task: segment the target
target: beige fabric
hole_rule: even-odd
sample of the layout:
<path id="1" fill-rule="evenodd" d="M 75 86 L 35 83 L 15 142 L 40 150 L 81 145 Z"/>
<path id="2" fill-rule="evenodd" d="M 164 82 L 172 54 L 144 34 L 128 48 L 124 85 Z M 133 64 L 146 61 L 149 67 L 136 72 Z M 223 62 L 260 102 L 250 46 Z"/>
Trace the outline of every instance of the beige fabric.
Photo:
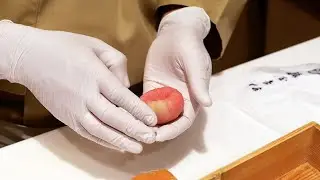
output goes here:
<path id="1" fill-rule="evenodd" d="M 83 34 L 99 38 L 125 54 L 128 59 L 128 71 L 131 84 L 136 84 L 142 81 L 145 60 L 149 47 L 156 35 L 156 16 L 159 9 L 171 5 L 198 6 L 204 8 L 217 28 L 219 33 L 214 41 L 222 41 L 223 52 L 229 40 L 244 5 L 247 0 L 89 0 L 0 0 L 0 19 L 9 19 L 17 23 L 32 26 L 43 29 L 54 30 L 60 30 Z M 23 118 L 24 124 L 33 124 L 28 121 L 40 119 L 47 122 L 49 112 L 40 105 L 30 92 L 25 90 L 23 86 L 12 84 L 5 81 L 0 81 L 0 90 L 6 91 L 17 95 L 24 96 L 24 105 Z M 213 45 L 218 42 L 212 42 Z"/>

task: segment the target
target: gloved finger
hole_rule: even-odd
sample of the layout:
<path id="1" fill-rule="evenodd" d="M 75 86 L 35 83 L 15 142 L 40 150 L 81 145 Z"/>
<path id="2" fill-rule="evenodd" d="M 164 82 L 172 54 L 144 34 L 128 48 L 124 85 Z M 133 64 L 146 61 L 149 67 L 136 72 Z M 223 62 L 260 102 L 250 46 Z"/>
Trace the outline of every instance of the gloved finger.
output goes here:
<path id="1" fill-rule="evenodd" d="M 124 86 L 129 87 L 130 87 L 130 84 L 127 72 L 127 59 L 125 55 L 113 47 L 103 41 L 99 39 L 84 35 L 76 34 L 72 35 L 80 38 L 83 42 L 84 43 L 88 44 L 93 50 L 97 56 L 106 66 L 119 80 L 119 81 L 123 83 Z"/>
<path id="2" fill-rule="evenodd" d="M 138 97 L 128 89 L 121 85 L 117 79 L 112 76 L 109 76 L 108 80 L 105 79 L 100 81 L 99 86 L 100 84 L 100 91 L 109 101 L 118 106 L 121 107 L 128 112 L 133 115 L 136 119 L 141 121 L 145 124 L 150 126 L 154 126 L 157 122 L 156 116 L 152 109 Z"/>
<path id="3" fill-rule="evenodd" d="M 90 113 L 87 113 L 82 121 L 80 122 L 83 127 L 88 131 L 88 133 L 104 141 L 113 145 L 118 148 L 132 153 L 137 154 L 141 153 L 142 149 L 142 145 L 123 134 L 109 127 L 100 121 L 94 116 Z"/>
<path id="4" fill-rule="evenodd" d="M 103 52 L 98 56 L 104 63 L 115 76 L 122 82 L 125 87 L 129 88 L 130 86 L 130 84 L 127 72 L 127 59 L 125 55 L 115 49 L 111 50 L 110 49 Z"/>
<path id="5" fill-rule="evenodd" d="M 193 50 L 183 53 L 183 57 L 182 57 L 184 62 L 187 80 L 189 86 L 192 94 L 194 96 L 198 103 L 203 105 L 204 106 L 209 106 L 213 103 L 212 102 L 209 92 L 209 88 L 210 78 L 212 71 L 211 59 L 203 44 L 204 43 L 198 43 L 195 47 L 191 47 L 187 48 Z M 192 43 L 189 44 L 192 45 Z"/>
<path id="6" fill-rule="evenodd" d="M 149 91 L 154 89 L 163 87 L 164 86 L 158 83 L 156 83 L 152 81 L 144 81 L 143 86 L 143 94 Z"/>
<path id="7" fill-rule="evenodd" d="M 108 101 L 105 97 L 100 94 L 97 98 L 97 99 L 93 101 L 88 103 L 88 108 L 95 116 L 106 124 L 123 133 L 139 141 L 150 144 L 154 142 L 155 140 L 155 132 L 149 127 L 140 121 L 136 120 L 132 115 L 120 107 L 117 107 Z"/>
<path id="8" fill-rule="evenodd" d="M 185 100 L 185 103 L 183 116 L 182 116 L 178 119 L 175 121 L 171 123 L 160 127 L 156 129 L 156 141 L 161 142 L 173 139 L 175 138 L 187 130 L 193 123 L 196 115 L 196 111 L 193 106 L 190 100 Z"/>
<path id="9" fill-rule="evenodd" d="M 89 133 L 88 132 L 87 130 L 80 125 L 80 127 L 78 127 L 77 133 L 83 137 L 100 145 L 108 148 L 111 149 L 124 153 L 122 152 L 126 152 L 122 149 L 118 148 L 114 146 L 109 143 L 106 142 L 101 139 L 94 136 Z"/>

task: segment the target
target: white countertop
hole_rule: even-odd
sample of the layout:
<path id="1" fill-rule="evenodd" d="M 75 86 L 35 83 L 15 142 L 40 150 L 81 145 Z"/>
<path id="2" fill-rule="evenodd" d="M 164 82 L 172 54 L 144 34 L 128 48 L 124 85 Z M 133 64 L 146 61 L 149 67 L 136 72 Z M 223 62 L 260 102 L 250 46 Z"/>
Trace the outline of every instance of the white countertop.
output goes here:
<path id="1" fill-rule="evenodd" d="M 235 67 L 231 68 L 213 76 L 211 82 L 211 92 L 214 102 L 212 107 L 204 109 L 199 115 L 193 126 L 186 132 L 178 138 L 169 142 L 150 145 L 146 146 L 143 153 L 138 155 L 116 153 L 83 139 L 67 127 L 61 128 L 21 142 L 0 149 L 0 179 L 12 180 L 19 179 L 57 179 L 61 180 L 66 179 L 88 180 L 95 179 L 106 179 L 125 180 L 140 172 L 160 168 L 168 168 L 180 180 L 195 180 L 247 154 L 310 121 L 320 121 L 320 108 L 306 104 L 301 108 L 301 103 L 294 108 L 290 103 L 290 107 L 283 102 L 292 102 L 288 95 L 278 106 L 268 105 L 270 98 L 266 95 L 257 102 L 257 98 L 259 91 L 254 94 L 246 89 L 249 81 L 255 77 L 260 78 L 259 74 L 255 74 L 254 69 L 258 67 L 275 66 L 288 66 L 309 63 L 320 63 L 320 37 L 312 40 Z M 316 88 L 320 89 L 320 77 Z M 308 88 L 313 89 L 313 85 L 309 83 Z M 300 95 L 298 100 L 304 99 Z M 271 91 L 265 88 L 264 92 Z M 258 116 L 263 113 L 264 117 Z M 271 113 L 263 112 L 266 110 Z"/>

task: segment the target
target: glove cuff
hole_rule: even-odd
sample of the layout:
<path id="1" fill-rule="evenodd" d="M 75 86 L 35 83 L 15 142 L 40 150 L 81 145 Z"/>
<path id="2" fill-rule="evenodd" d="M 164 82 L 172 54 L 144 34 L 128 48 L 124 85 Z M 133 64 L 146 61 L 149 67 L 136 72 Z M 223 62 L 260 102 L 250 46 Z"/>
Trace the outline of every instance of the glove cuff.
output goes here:
<path id="1" fill-rule="evenodd" d="M 11 82 L 13 82 L 12 73 L 21 53 L 19 49 L 21 41 L 25 36 L 26 32 L 21 30 L 25 27 L 18 25 L 9 20 L 1 20 L 0 23 L 0 79 L 5 79 Z"/>
<path id="2" fill-rule="evenodd" d="M 201 36 L 202 40 L 203 39 L 207 36 L 209 32 L 211 27 L 211 23 L 210 18 L 207 14 L 204 9 L 197 7 L 185 7 L 171 12 L 165 16 L 163 18 L 160 23 L 158 30 L 158 34 L 159 34 L 167 29 L 170 29 L 171 27 L 178 26 L 182 27 L 191 28 L 196 31 L 197 34 Z"/>

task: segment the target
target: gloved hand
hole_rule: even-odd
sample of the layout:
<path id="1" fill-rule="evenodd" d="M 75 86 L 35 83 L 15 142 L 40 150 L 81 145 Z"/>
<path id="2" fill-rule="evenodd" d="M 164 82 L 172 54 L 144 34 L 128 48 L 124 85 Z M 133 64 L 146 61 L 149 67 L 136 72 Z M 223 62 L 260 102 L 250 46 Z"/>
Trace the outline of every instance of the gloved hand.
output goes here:
<path id="1" fill-rule="evenodd" d="M 156 128 L 156 141 L 164 141 L 172 139 L 178 136 L 189 128 L 193 123 L 198 112 L 200 106 L 210 106 L 212 103 L 209 93 L 209 82 L 212 70 L 211 59 L 204 45 L 203 41 L 209 32 L 210 28 L 210 19 L 203 9 L 196 7 L 187 7 L 172 12 L 165 16 L 160 23 L 157 37 L 152 44 L 148 53 L 145 67 L 144 80 L 144 92 L 164 86 L 169 86 L 175 88 L 181 92 L 184 97 L 185 106 L 183 116 L 170 124 Z"/>
<path id="2" fill-rule="evenodd" d="M 45 107 L 58 119 L 82 136 L 99 144 L 104 146 L 122 151 L 127 151 L 133 153 L 139 153 L 143 150 L 139 141 L 146 143 L 153 143 L 155 140 L 155 133 L 148 125 L 154 125 L 156 122 L 156 117 L 153 111 L 128 89 L 129 83 L 126 64 L 126 58 L 123 54 L 107 44 L 97 39 L 83 35 L 59 31 L 51 31 L 20 25 L 7 21 L 0 21 L 0 68 L 1 78 L 26 86 Z"/>

